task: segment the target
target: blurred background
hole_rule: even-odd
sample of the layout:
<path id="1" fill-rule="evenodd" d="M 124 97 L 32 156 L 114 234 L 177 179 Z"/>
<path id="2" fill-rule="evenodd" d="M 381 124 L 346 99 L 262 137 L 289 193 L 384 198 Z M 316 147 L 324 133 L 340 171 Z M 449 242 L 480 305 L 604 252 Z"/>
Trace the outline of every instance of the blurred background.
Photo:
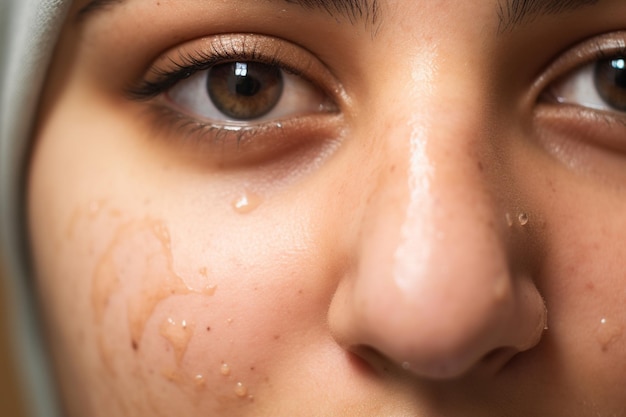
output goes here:
<path id="1" fill-rule="evenodd" d="M 1 275 L 3 270 L 2 265 L 0 265 L 0 417 L 26 417 L 22 400 L 22 394 L 19 392 L 16 381 L 16 368 L 14 360 L 11 356 L 11 349 L 9 337 L 9 323 L 10 317 L 6 308 L 6 292 L 4 279 Z"/>

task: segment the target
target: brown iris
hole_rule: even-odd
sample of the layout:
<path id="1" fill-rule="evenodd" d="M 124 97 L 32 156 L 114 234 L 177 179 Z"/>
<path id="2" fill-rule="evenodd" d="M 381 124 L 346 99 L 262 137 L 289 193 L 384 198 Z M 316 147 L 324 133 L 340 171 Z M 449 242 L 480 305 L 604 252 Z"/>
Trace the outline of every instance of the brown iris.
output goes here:
<path id="1" fill-rule="evenodd" d="M 616 57 L 609 59 L 601 60 L 596 65 L 594 73 L 594 82 L 598 92 L 603 100 L 614 109 L 622 111 L 626 111 L 626 57 Z"/>
<path id="2" fill-rule="evenodd" d="M 224 115 L 237 120 L 249 120 L 258 118 L 267 114 L 274 108 L 281 96 L 283 88 L 283 78 L 279 68 L 267 64 L 252 62 L 232 62 L 214 66 L 209 71 L 207 79 L 207 91 L 213 103 Z"/>

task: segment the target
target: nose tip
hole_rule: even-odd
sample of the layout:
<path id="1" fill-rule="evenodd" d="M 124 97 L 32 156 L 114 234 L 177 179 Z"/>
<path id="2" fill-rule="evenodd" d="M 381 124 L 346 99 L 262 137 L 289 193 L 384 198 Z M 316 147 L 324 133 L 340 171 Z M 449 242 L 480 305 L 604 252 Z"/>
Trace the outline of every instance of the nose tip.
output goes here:
<path id="1" fill-rule="evenodd" d="M 494 356 L 499 359 L 495 361 L 502 367 L 514 355 L 534 347 L 540 341 L 546 322 L 546 309 L 542 298 L 529 277 L 518 277 L 514 280 L 509 276 L 501 276 L 479 291 L 470 291 L 462 284 L 438 293 L 432 288 L 420 288 L 410 298 L 404 290 L 394 285 L 385 289 L 374 286 L 371 293 L 365 293 L 360 289 L 350 288 L 349 312 L 339 311 L 331 304 L 331 320 L 336 338 L 350 350 L 358 352 L 365 347 L 369 350 L 374 350 L 397 366 L 420 377 L 437 380 L 458 378 L 483 365 L 493 365 Z"/>

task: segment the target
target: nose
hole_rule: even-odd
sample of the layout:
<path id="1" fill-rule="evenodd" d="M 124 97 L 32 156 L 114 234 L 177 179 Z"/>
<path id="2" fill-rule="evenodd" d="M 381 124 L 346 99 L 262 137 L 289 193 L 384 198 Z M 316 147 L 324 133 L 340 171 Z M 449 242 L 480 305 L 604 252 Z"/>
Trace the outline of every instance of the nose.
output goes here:
<path id="1" fill-rule="evenodd" d="M 482 115 L 458 112 L 440 121 L 423 122 L 429 118 L 411 119 L 410 115 L 379 134 L 385 136 L 383 156 L 360 221 L 359 237 L 355 239 L 355 266 L 339 283 L 329 309 L 329 324 L 336 341 L 353 352 L 372 352 L 421 377 L 435 379 L 458 378 L 498 356 L 509 357 L 536 346 L 545 328 L 546 314 L 544 303 L 531 275 L 517 258 L 525 256 L 524 245 L 517 242 L 530 226 L 522 212 L 507 214 L 508 199 L 501 194 L 500 190 L 516 186 L 507 174 L 507 165 L 493 148 L 495 142 L 489 139 Z M 506 217 L 517 220 L 512 227 Z"/>

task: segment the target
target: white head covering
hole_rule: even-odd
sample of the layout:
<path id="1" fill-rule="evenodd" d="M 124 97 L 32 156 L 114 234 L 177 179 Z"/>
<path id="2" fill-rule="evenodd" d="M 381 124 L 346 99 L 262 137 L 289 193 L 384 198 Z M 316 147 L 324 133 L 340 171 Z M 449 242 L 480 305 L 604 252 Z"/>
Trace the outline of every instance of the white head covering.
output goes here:
<path id="1" fill-rule="evenodd" d="M 39 417 L 60 417 L 46 360 L 46 353 L 38 327 L 37 314 L 35 309 L 32 280 L 29 275 L 28 256 L 26 249 L 24 193 L 24 179 L 26 159 L 33 120 L 41 89 L 56 41 L 71 0 L 0 0 L 0 257 L 5 266 L 7 300 L 13 331 L 13 336 L 22 385 L 31 415 Z"/>

